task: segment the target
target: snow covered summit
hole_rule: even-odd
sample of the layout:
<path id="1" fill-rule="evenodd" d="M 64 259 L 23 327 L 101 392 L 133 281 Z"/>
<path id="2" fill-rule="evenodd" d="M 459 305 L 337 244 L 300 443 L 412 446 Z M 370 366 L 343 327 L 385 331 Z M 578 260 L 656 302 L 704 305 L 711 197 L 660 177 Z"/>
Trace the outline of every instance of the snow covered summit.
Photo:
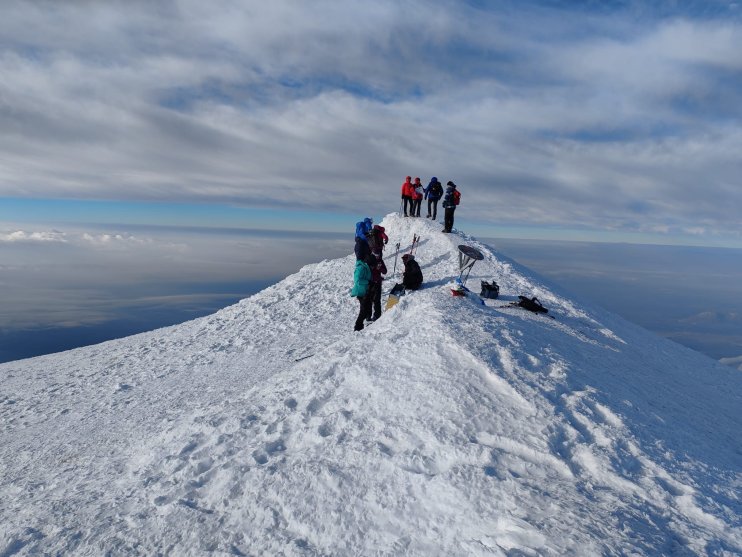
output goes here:
<path id="1" fill-rule="evenodd" d="M 352 331 L 358 304 L 350 295 L 354 256 L 311 265 L 262 292 L 213 315 L 172 327 L 69 352 L 0 365 L 0 556 L 48 554 L 107 555 L 737 555 L 742 554 L 742 374 L 570 297 L 489 247 L 461 234 L 442 234 L 438 223 L 388 214 L 383 223 L 391 239 L 384 255 L 391 274 L 396 242 L 408 249 L 414 233 L 422 237 L 417 253 L 426 283 L 359 334 Z M 453 297 L 447 285 L 458 275 L 457 244 L 476 246 L 486 257 L 475 265 L 468 283 L 477 292 L 480 279 L 498 281 L 502 297 L 482 305 L 477 299 Z M 555 319 L 503 305 L 520 295 L 538 296 Z"/>

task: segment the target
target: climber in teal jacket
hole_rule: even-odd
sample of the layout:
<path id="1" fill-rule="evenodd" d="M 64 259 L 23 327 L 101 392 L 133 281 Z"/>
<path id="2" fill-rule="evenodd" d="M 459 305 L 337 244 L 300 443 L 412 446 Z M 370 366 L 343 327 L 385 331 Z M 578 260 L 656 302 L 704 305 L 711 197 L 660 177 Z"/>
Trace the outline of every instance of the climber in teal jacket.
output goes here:
<path id="1" fill-rule="evenodd" d="M 359 313 L 355 323 L 354 330 L 359 331 L 364 328 L 364 320 L 371 315 L 371 306 L 373 298 L 369 294 L 371 293 L 369 286 L 372 275 L 370 267 L 366 261 L 357 260 L 355 266 L 353 287 L 351 291 L 351 295 L 357 298 L 360 304 Z"/>

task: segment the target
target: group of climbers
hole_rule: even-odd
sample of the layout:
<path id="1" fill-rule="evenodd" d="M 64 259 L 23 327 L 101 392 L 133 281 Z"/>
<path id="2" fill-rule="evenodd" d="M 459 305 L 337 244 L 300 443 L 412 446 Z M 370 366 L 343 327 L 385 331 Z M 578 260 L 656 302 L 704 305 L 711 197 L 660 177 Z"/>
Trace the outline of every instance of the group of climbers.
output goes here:
<path id="1" fill-rule="evenodd" d="M 432 177 L 428 185 L 423 188 L 419 177 L 414 178 L 414 183 L 411 176 L 407 176 L 401 188 L 402 207 L 404 217 L 419 217 L 421 204 L 424 198 L 428 201 L 426 218 L 437 219 L 437 208 L 439 200 L 443 197 L 444 219 L 444 227 L 443 232 L 450 233 L 453 227 L 455 209 L 459 204 L 461 195 L 453 181 L 448 181 L 445 191 L 436 177 Z"/>
<path id="2" fill-rule="evenodd" d="M 407 176 L 402 186 L 401 196 L 403 207 L 403 213 L 405 217 L 410 216 L 414 217 L 419 215 L 420 208 L 424 193 L 419 177 L 417 177 L 413 184 L 411 176 Z"/>
<path id="3" fill-rule="evenodd" d="M 355 250 L 356 261 L 354 273 L 354 283 L 350 294 L 359 300 L 359 312 L 354 325 L 354 331 L 363 330 L 365 321 L 376 321 L 381 315 L 381 303 L 382 285 L 387 269 L 383 259 L 383 251 L 388 241 L 384 227 L 374 224 L 369 216 L 356 224 L 355 243 Z M 411 176 L 407 176 L 402 186 L 402 205 L 404 217 L 419 217 L 422 199 L 428 200 L 426 218 L 437 219 L 437 203 L 443 198 L 444 218 L 444 228 L 442 232 L 450 233 L 453 229 L 455 208 L 459 205 L 461 195 L 454 182 L 448 181 L 445 190 L 436 177 L 432 177 L 427 187 L 423 188 L 419 176 L 413 180 Z M 412 252 L 401 257 L 404 267 L 402 284 L 405 289 L 416 290 L 422 285 L 423 279 L 422 272 Z"/>
<path id="4" fill-rule="evenodd" d="M 388 237 L 385 232 L 385 228 L 379 225 L 374 225 L 372 218 L 368 217 L 356 224 L 355 249 L 356 260 L 354 274 L 354 283 L 350 294 L 358 299 L 359 305 L 359 312 L 355 321 L 354 330 L 359 331 L 363 329 L 366 321 L 376 321 L 381 315 L 382 310 L 381 306 L 382 284 L 387 271 L 383 258 L 383 251 L 388 241 Z M 423 280 L 422 272 L 412 252 L 401 256 L 404 267 L 402 282 L 404 289 L 415 290 L 421 287 Z"/>
<path id="5" fill-rule="evenodd" d="M 358 331 L 363 329 L 365 320 L 375 321 L 381 316 L 381 300 L 383 275 L 388 272 L 381 253 L 388 242 L 384 227 L 374 224 L 371 218 L 367 217 L 356 225 L 355 248 L 356 261 L 354 275 L 354 283 L 351 295 L 357 298 L 359 302 L 359 313 L 353 330 Z"/>

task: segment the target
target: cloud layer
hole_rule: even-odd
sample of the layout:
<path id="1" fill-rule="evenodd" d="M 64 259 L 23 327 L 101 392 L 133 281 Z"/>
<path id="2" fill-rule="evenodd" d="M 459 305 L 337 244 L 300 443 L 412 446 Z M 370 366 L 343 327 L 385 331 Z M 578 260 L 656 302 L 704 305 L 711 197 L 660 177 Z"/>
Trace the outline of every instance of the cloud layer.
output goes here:
<path id="1" fill-rule="evenodd" d="M 0 196 L 197 201 L 322 210 L 360 211 L 379 214 L 395 209 L 403 175 L 451 178 L 461 185 L 469 217 L 501 223 L 576 226 L 598 229 L 741 237 L 742 117 L 742 27 L 739 10 L 732 2 L 685 3 L 680 13 L 674 3 L 614 3 L 502 2 L 494 10 L 478 2 L 425 1 L 333 2 L 220 2 L 216 4 L 184 0 L 165 2 L 17 2 L 4 6 L 0 32 Z"/>
<path id="2" fill-rule="evenodd" d="M 195 311 L 207 307 L 211 309 L 226 297 L 239 297 L 260 289 L 296 271 L 303 265 L 322 259 L 347 255 L 352 249 L 352 242 L 342 235 L 330 234 L 308 237 L 246 231 L 222 232 L 209 234 L 175 229 L 141 229 L 137 231 L 114 229 L 68 229 L 62 230 L 0 230 L 0 288 L 3 293 L 3 302 L 0 306 L 0 333 L 27 329 L 75 327 L 108 322 L 141 308 L 158 309 L 193 307 Z"/>

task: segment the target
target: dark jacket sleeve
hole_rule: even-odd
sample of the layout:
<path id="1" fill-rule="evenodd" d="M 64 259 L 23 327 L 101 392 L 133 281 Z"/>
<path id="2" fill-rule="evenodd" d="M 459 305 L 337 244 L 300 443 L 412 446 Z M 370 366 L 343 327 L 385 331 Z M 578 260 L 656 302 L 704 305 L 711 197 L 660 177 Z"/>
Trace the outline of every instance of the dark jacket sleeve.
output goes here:
<path id="1" fill-rule="evenodd" d="M 367 257 L 370 251 L 367 241 L 364 240 L 356 236 L 355 247 L 355 255 L 357 260 L 364 261 Z"/>

